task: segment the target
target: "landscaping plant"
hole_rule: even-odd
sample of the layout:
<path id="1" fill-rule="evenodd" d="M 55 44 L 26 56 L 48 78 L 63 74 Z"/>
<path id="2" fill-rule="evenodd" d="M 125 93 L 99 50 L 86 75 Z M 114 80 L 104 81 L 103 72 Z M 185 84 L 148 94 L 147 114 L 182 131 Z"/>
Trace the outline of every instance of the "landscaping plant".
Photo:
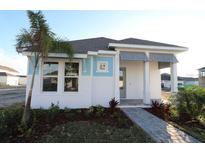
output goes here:
<path id="1" fill-rule="evenodd" d="M 156 113 L 154 114 L 156 114 L 162 118 L 166 120 L 169 119 L 169 118 L 171 114 L 171 104 L 165 103 L 162 101 L 153 100 L 152 103 L 152 111 Z"/>
<path id="2" fill-rule="evenodd" d="M 39 60 L 47 57 L 49 52 L 63 52 L 67 53 L 69 58 L 72 58 L 73 54 L 73 51 L 71 45 L 67 42 L 61 39 L 57 38 L 48 25 L 44 16 L 41 11 L 34 12 L 32 11 L 27 11 L 27 13 L 29 20 L 30 26 L 29 30 L 23 29 L 19 35 L 17 35 L 16 42 L 16 48 L 17 52 L 28 51 L 32 53 L 34 59 L 30 58 L 31 63 L 32 61 L 33 69 L 31 81 L 31 84 L 29 88 L 28 95 L 25 105 L 24 111 L 23 114 L 22 123 L 27 126 L 31 116 L 30 108 L 31 104 L 33 86 L 34 84 L 34 80 L 39 61 Z"/>
<path id="3" fill-rule="evenodd" d="M 116 107 L 119 103 L 115 98 L 112 98 L 109 103 L 110 108 L 111 112 L 115 112 L 114 111 Z"/>
<path id="4" fill-rule="evenodd" d="M 204 88 L 197 86 L 190 86 L 180 90 L 174 97 L 173 95 L 172 102 L 176 105 L 176 109 L 178 113 L 179 119 L 181 121 L 185 121 L 183 122 L 190 121 L 195 121 L 199 119 L 204 117 L 205 107 L 205 88 Z"/>

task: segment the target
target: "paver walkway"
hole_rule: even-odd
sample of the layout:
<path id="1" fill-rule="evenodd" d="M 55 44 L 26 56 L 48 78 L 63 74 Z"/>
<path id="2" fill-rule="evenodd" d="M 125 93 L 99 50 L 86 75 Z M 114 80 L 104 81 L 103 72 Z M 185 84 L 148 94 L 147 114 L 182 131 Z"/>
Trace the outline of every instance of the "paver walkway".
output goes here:
<path id="1" fill-rule="evenodd" d="M 199 141 L 182 131 L 176 128 L 170 124 L 144 110 L 140 108 L 122 108 L 122 109 L 129 118 L 139 126 L 153 138 L 156 142 L 161 143 L 199 143 Z"/>

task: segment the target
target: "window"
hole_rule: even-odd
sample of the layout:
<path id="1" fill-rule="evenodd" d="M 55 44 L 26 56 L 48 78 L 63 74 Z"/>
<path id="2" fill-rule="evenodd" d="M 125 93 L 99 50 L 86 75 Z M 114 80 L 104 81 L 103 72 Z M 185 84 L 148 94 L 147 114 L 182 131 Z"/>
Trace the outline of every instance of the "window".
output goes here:
<path id="1" fill-rule="evenodd" d="M 205 71 L 201 71 L 200 74 L 201 77 L 205 77 Z"/>
<path id="2" fill-rule="evenodd" d="M 58 63 L 56 62 L 44 62 L 43 67 L 43 91 L 57 91 L 58 74 Z"/>
<path id="3" fill-rule="evenodd" d="M 73 63 L 65 63 L 65 70 L 64 85 L 64 91 L 78 91 L 78 85 L 79 69 L 79 63 L 75 63 L 71 62 Z"/>
<path id="4" fill-rule="evenodd" d="M 97 72 L 108 72 L 108 62 L 106 61 L 98 61 L 97 64 Z"/>

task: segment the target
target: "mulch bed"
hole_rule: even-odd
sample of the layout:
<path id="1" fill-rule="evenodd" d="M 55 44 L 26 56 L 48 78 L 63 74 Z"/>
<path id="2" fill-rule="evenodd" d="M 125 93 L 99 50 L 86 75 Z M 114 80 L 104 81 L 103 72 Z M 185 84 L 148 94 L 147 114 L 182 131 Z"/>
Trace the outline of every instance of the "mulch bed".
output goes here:
<path id="1" fill-rule="evenodd" d="M 87 109 L 75 110 L 71 110 L 67 112 L 64 110 L 60 110 L 58 114 L 52 119 L 50 118 L 47 110 L 39 110 L 37 109 L 32 112 L 36 114 L 35 119 L 32 124 L 32 129 L 30 134 L 16 134 L 11 137 L 8 142 L 12 142 L 16 143 L 21 142 L 36 142 L 40 139 L 42 135 L 46 134 L 51 131 L 54 127 L 74 121 L 86 121 L 98 123 L 104 125 L 108 125 L 113 127 L 122 128 L 128 128 L 133 125 L 132 121 L 128 119 L 125 115 L 120 109 L 116 108 L 113 114 L 109 108 L 105 108 L 102 114 L 99 114 L 99 115 L 94 112 L 88 114 Z M 121 121 L 125 120 L 124 124 L 119 122 L 121 120 Z"/>

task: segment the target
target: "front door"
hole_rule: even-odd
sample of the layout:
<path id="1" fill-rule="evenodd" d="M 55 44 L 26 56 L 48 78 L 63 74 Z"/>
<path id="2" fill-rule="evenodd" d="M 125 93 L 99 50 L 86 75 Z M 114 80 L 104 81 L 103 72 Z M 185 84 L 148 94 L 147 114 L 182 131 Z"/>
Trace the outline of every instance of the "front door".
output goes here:
<path id="1" fill-rule="evenodd" d="M 121 68 L 120 69 L 120 74 L 119 81 L 120 83 L 119 82 L 120 90 L 120 98 L 126 98 L 126 69 L 127 68 L 123 67 Z"/>

